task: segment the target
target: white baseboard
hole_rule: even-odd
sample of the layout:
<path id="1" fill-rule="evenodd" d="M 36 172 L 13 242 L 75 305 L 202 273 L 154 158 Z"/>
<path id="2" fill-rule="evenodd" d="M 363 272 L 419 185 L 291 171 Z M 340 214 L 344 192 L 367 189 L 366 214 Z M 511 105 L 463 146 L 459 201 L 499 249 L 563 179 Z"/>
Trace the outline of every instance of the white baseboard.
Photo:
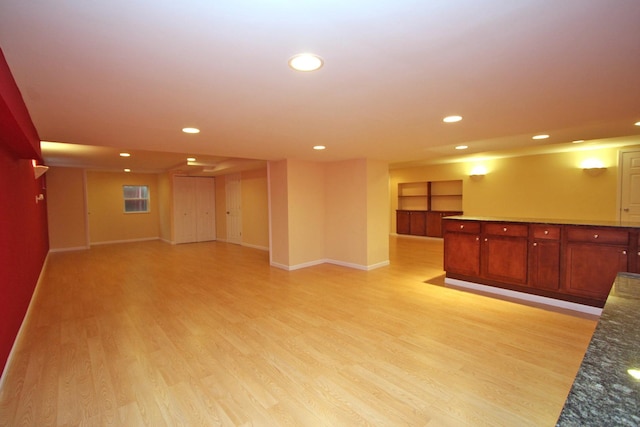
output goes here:
<path id="1" fill-rule="evenodd" d="M 269 251 L 269 248 L 264 246 L 255 245 L 246 243 L 241 243 L 242 246 L 255 249 L 266 251 Z"/>
<path id="2" fill-rule="evenodd" d="M 31 314 L 33 303 L 39 290 L 48 262 L 49 252 L 46 256 L 44 261 L 32 295 L 28 306 L 15 339 L 13 343 L 0 378 L 0 395 L 4 384 L 7 372 L 9 372 L 13 359 L 17 344 L 20 340 L 25 325 Z"/>
<path id="3" fill-rule="evenodd" d="M 344 262 L 336 260 L 326 259 L 320 259 L 322 260 L 317 260 L 290 266 L 273 262 L 270 263 L 271 266 L 283 269 L 288 271 L 292 271 L 310 267 L 327 263 L 344 267 L 367 271 L 386 266 L 390 264 L 389 260 L 368 266 L 357 264 Z"/>
<path id="4" fill-rule="evenodd" d="M 50 248 L 49 253 L 66 252 L 83 250 L 87 250 L 90 249 L 90 246 L 78 246 L 78 247 L 58 248 L 51 249 Z"/>
<path id="5" fill-rule="evenodd" d="M 91 246 L 105 245 L 112 244 L 126 243 L 141 242 L 147 241 L 160 240 L 160 238 L 158 237 L 150 237 L 148 238 L 129 239 L 123 240 L 104 241 L 100 242 L 93 242 L 92 241 Z"/>
<path id="6" fill-rule="evenodd" d="M 451 278 L 445 278 L 445 284 L 454 287 L 469 289 L 485 293 L 503 296 L 514 299 L 568 310 L 575 311 L 592 315 L 600 316 L 602 312 L 602 308 L 595 307 L 547 297 L 536 295 L 490 286 L 465 281 Z"/>

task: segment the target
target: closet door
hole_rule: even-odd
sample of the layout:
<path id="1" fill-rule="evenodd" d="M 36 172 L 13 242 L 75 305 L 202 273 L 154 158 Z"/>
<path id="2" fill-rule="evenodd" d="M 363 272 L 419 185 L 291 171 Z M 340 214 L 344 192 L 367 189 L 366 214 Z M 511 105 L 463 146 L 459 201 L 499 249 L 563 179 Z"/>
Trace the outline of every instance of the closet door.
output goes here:
<path id="1" fill-rule="evenodd" d="M 173 183 L 174 219 L 174 243 L 182 243 L 195 242 L 197 234 L 196 209 L 197 208 L 196 201 L 196 183 L 193 178 L 176 176 Z"/>
<path id="2" fill-rule="evenodd" d="M 197 231 L 196 242 L 216 240 L 215 213 L 215 183 L 214 178 L 194 178 L 196 182 L 196 201 L 197 223 Z"/>

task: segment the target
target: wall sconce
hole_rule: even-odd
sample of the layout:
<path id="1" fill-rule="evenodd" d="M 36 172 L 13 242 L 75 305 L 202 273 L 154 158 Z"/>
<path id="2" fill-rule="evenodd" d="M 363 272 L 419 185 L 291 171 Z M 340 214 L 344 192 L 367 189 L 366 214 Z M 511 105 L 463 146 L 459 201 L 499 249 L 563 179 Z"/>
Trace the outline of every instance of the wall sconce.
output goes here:
<path id="1" fill-rule="evenodd" d="M 591 176 L 597 176 L 605 172 L 606 168 L 604 167 L 603 162 L 598 159 L 591 158 L 584 160 L 581 164 L 581 166 L 585 172 Z"/>
<path id="2" fill-rule="evenodd" d="M 36 160 L 32 160 L 32 167 L 33 165 L 35 179 L 37 179 L 41 177 L 49 168 L 48 166 L 42 165 L 38 165 L 36 164 Z"/>
<path id="3" fill-rule="evenodd" d="M 476 181 L 480 180 L 486 175 L 487 171 L 486 167 L 481 165 L 475 165 L 471 171 L 470 176 L 472 180 Z"/>

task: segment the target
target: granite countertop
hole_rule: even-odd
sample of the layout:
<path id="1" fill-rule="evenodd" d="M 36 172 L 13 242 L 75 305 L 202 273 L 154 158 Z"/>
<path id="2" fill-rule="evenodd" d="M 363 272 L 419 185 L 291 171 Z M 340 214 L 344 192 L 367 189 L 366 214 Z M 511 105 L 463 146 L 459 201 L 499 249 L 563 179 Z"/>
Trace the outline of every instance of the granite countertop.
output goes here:
<path id="1" fill-rule="evenodd" d="M 498 217 L 468 216 L 469 215 L 446 216 L 442 220 L 455 220 L 478 221 L 511 222 L 539 224 L 560 225 L 598 226 L 609 227 L 640 228 L 640 222 L 618 221 L 586 220 L 553 219 L 543 218 L 520 218 Z"/>
<path id="2" fill-rule="evenodd" d="M 627 371 L 631 369 L 640 369 L 640 275 L 629 273 L 619 273 L 606 302 L 601 316 L 556 426 L 640 426 L 640 380 L 634 379 Z"/>

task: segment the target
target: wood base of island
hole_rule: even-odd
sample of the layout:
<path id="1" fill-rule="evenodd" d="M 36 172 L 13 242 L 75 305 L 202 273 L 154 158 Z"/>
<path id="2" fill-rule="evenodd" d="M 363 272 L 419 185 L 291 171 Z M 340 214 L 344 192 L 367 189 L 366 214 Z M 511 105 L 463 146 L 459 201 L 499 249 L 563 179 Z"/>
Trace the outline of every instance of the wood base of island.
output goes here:
<path id="1" fill-rule="evenodd" d="M 459 216 L 443 218 L 444 240 L 444 267 L 446 278 L 493 288 L 599 308 L 603 307 L 614 279 L 619 272 L 639 273 L 640 268 L 640 224 L 597 223 L 585 224 L 566 221 L 538 221 Z"/>

